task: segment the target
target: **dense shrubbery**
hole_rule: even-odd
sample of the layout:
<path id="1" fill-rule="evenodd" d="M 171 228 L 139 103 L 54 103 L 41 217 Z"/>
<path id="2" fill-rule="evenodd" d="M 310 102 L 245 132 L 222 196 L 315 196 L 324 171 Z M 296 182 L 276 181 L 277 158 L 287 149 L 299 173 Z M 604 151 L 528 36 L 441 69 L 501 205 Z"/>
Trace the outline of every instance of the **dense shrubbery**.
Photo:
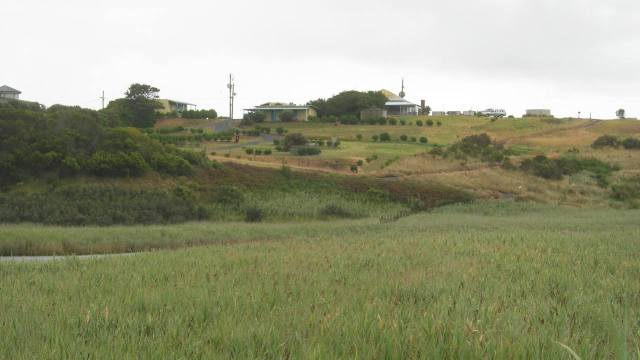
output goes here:
<path id="1" fill-rule="evenodd" d="M 613 136 L 607 135 L 603 135 L 599 137 L 592 143 L 592 147 L 595 148 L 613 147 L 615 148 L 619 147 L 620 144 L 618 138 Z"/>
<path id="2" fill-rule="evenodd" d="M 319 147 L 309 146 L 303 146 L 301 147 L 295 148 L 293 151 L 294 154 L 298 156 L 306 156 L 317 155 L 321 153 L 321 149 Z"/>
<path id="3" fill-rule="evenodd" d="M 320 99 L 309 102 L 309 105 L 313 105 L 317 110 L 319 117 L 352 115 L 359 118 L 361 111 L 370 108 L 383 108 L 387 100 L 386 96 L 381 92 L 377 91 L 362 92 L 356 91 L 346 91 L 327 99 Z"/>
<path id="4" fill-rule="evenodd" d="M 597 180 L 600 186 L 608 186 L 608 177 L 615 171 L 620 169 L 616 167 L 605 163 L 595 158 L 580 159 L 574 156 L 566 156 L 555 159 L 550 159 L 543 155 L 539 155 L 531 159 L 527 159 L 522 162 L 520 166 L 521 170 L 528 172 L 534 175 L 548 179 L 553 179 L 557 180 L 561 179 L 566 175 L 572 175 L 584 171 L 591 173 L 593 177 Z"/>
<path id="5" fill-rule="evenodd" d="M 208 110 L 207 110 L 201 109 L 203 110 L 191 110 L 185 111 L 181 113 L 181 117 L 187 119 L 216 119 L 218 115 L 216 111 L 212 109 Z"/>
<path id="6" fill-rule="evenodd" d="M 62 225 L 99 225 L 103 226 L 119 224 L 141 224 L 174 223 L 207 218 L 206 210 L 195 205 L 188 197 L 182 196 L 177 192 L 168 192 L 126 189 L 103 186 L 68 186 L 53 191 L 32 194 L 16 193 L 0 194 L 0 223 L 10 223 L 31 222 L 36 223 Z"/>
<path id="7" fill-rule="evenodd" d="M 113 177 L 126 176 L 138 176 L 151 169 L 174 175 L 187 175 L 193 171 L 193 166 L 205 165 L 207 161 L 203 155 L 185 152 L 154 140 L 152 136 L 173 136 L 155 134 L 150 136 L 134 128 L 104 128 L 101 124 L 101 117 L 98 112 L 77 107 L 53 106 L 46 110 L 30 110 L 0 105 L 0 183 L 11 183 L 32 176 L 39 176 L 45 173 L 53 173 L 59 176 L 70 176 L 78 174 Z"/>
<path id="8" fill-rule="evenodd" d="M 628 201 L 632 202 L 636 200 L 640 199 L 640 176 L 634 176 L 636 177 L 625 178 L 618 184 L 612 186 L 612 196 L 615 200 L 622 201 Z"/>
<path id="9" fill-rule="evenodd" d="M 308 140 L 300 133 L 292 133 L 286 135 L 282 142 L 282 144 L 285 150 L 288 151 L 291 147 L 296 146 L 303 146 L 307 144 Z"/>
<path id="10" fill-rule="evenodd" d="M 632 149 L 640 149 L 640 139 L 636 138 L 629 137 L 623 140 L 611 135 L 603 135 L 598 138 L 592 143 L 592 147 L 598 149 L 608 147 L 617 148 L 621 146 L 625 149 L 631 150 Z"/>
<path id="11" fill-rule="evenodd" d="M 479 158 L 483 161 L 493 163 L 499 163 L 508 159 L 509 151 L 504 148 L 503 144 L 494 142 L 486 133 L 468 136 L 462 139 L 458 142 L 452 145 L 444 151 L 435 149 L 430 152 L 434 156 L 439 155 L 446 157 L 452 156 L 457 159 L 465 159 L 468 157 Z"/>

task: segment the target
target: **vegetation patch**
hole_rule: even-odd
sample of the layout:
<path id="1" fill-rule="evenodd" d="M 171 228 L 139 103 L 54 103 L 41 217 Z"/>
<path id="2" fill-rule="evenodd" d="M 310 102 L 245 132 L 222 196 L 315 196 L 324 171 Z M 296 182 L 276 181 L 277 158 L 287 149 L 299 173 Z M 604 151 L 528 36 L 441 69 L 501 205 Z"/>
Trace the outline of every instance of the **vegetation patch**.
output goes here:
<path id="1" fill-rule="evenodd" d="M 608 186 L 608 178 L 613 172 L 619 170 L 618 166 L 611 165 L 594 158 L 588 158 L 582 159 L 575 156 L 568 155 L 555 159 L 548 158 L 542 154 L 535 157 L 521 162 L 520 169 L 533 175 L 547 179 L 560 180 L 566 175 L 572 175 L 583 171 L 587 172 L 596 179 L 599 185 L 603 187 Z"/>

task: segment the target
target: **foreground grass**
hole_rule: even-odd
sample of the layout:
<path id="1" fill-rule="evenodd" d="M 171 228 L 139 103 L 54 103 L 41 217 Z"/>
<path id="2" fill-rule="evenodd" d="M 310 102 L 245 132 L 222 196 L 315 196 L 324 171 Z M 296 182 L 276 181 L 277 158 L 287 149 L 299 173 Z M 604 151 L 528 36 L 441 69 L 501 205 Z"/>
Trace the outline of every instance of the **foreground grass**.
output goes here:
<path id="1" fill-rule="evenodd" d="M 90 240 L 104 238 L 144 241 L 163 238 L 239 240 L 239 244 L 140 254 L 133 257 L 83 261 L 73 260 L 43 264 L 0 264 L 0 357 L 15 358 L 414 358 L 570 358 L 562 343 L 584 358 L 637 358 L 640 308 L 640 244 L 639 211 L 585 210 L 492 203 L 449 207 L 384 225 L 371 220 L 285 225 L 191 224 L 160 227 L 64 229 L 40 227 L 40 235 Z M 13 235 L 30 232 L 28 227 L 16 227 Z"/>

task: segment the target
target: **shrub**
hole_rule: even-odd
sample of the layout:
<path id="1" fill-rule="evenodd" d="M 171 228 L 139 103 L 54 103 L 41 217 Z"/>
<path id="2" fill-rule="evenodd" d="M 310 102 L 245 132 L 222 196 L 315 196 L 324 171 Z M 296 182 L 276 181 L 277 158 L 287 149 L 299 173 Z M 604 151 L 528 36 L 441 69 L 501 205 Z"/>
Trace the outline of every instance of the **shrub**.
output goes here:
<path id="1" fill-rule="evenodd" d="M 285 132 L 284 129 L 285 128 L 279 127 L 277 128 L 276 129 L 277 134 L 281 135 Z"/>
<path id="2" fill-rule="evenodd" d="M 248 207 L 250 208 L 245 209 L 245 222 L 253 223 L 260 222 L 263 220 L 264 215 L 262 210 L 258 208 L 252 207 Z"/>
<path id="3" fill-rule="evenodd" d="M 400 140 L 403 141 L 403 142 L 408 140 L 408 136 L 403 134 L 403 135 L 400 136 Z"/>
<path id="4" fill-rule="evenodd" d="M 250 148 L 246 148 L 248 149 L 245 149 L 246 154 L 250 155 L 254 154 L 254 149 Z"/>
<path id="5" fill-rule="evenodd" d="M 273 144 L 277 146 L 278 145 L 280 145 L 280 140 L 276 139 L 274 139 L 273 142 Z"/>
<path id="6" fill-rule="evenodd" d="M 422 120 L 417 120 L 416 123 L 417 126 L 423 126 L 423 124 Z"/>
<path id="7" fill-rule="evenodd" d="M 353 214 L 339 206 L 334 204 L 329 204 L 321 209 L 320 211 L 320 215 L 324 217 L 345 218 L 353 218 L 354 216 Z"/>
<path id="8" fill-rule="evenodd" d="M 640 149 L 640 139 L 634 138 L 629 137 L 622 141 L 622 146 L 626 149 Z"/>
<path id="9" fill-rule="evenodd" d="M 255 149 L 254 154 L 257 155 L 262 155 L 263 151 L 260 149 Z"/>
<path id="10" fill-rule="evenodd" d="M 637 177 L 623 179 L 621 183 L 612 186 L 612 196 L 615 200 L 622 201 L 628 201 L 638 199 L 640 199 L 640 176 L 635 176 Z"/>
<path id="11" fill-rule="evenodd" d="M 264 155 L 270 155 L 272 154 L 272 150 L 270 149 L 266 149 L 263 151 Z"/>
<path id="12" fill-rule="evenodd" d="M 278 115 L 280 121 L 285 122 L 293 122 L 296 118 L 295 112 L 287 110 L 282 112 Z"/>
<path id="13" fill-rule="evenodd" d="M 376 122 L 379 125 L 385 125 L 387 124 L 387 120 L 385 118 L 381 117 L 377 119 Z"/>
<path id="14" fill-rule="evenodd" d="M 390 134 L 385 132 L 385 133 L 380 134 L 379 137 L 380 141 L 385 142 L 391 141 L 391 137 Z"/>
<path id="15" fill-rule="evenodd" d="M 357 165 L 361 167 L 361 165 L 362 167 L 364 163 L 363 160 L 358 160 L 357 163 Z"/>
<path id="16" fill-rule="evenodd" d="M 150 169 L 149 165 L 145 161 L 139 152 L 133 152 L 128 154 L 121 151 L 115 153 L 103 152 L 104 151 L 95 153 L 87 162 L 86 167 L 89 173 L 98 176 L 112 177 L 129 176 L 140 176 Z"/>
<path id="17" fill-rule="evenodd" d="M 619 147 L 620 143 L 619 139 L 617 137 L 608 135 L 603 135 L 599 137 L 593 142 L 591 146 L 596 149 L 607 147 L 612 147 L 616 148 Z"/>
<path id="18" fill-rule="evenodd" d="M 300 156 L 308 156 L 317 155 L 321 153 L 321 151 L 318 147 L 304 146 L 306 147 L 301 147 L 296 149 L 295 151 L 295 155 Z"/>
<path id="19" fill-rule="evenodd" d="M 428 139 L 427 138 L 423 136 L 424 137 L 420 137 L 419 142 L 422 144 L 426 144 L 428 143 Z"/>
<path id="20" fill-rule="evenodd" d="M 373 141 L 376 142 L 379 140 L 379 136 L 377 135 L 373 135 L 372 138 Z"/>
<path id="21" fill-rule="evenodd" d="M 317 142 L 318 146 L 323 146 L 325 145 L 325 141 L 323 139 L 319 139 Z"/>
<path id="22" fill-rule="evenodd" d="M 307 144 L 308 142 L 306 138 L 300 133 L 293 133 L 291 134 L 287 134 L 284 139 L 283 141 L 284 149 L 288 151 L 292 146 L 302 146 Z"/>
<path id="23" fill-rule="evenodd" d="M 350 167 L 350 171 L 354 173 L 357 173 L 358 171 L 358 166 L 356 165 L 351 165 Z"/>
<path id="24" fill-rule="evenodd" d="M 405 120 L 401 120 L 399 121 L 400 125 L 404 126 L 405 124 L 406 126 L 406 121 Z"/>
<path id="25" fill-rule="evenodd" d="M 214 191 L 213 199 L 217 203 L 229 206 L 236 207 L 240 206 L 244 201 L 244 195 L 237 187 L 228 185 L 223 185 L 217 187 Z"/>
<path id="26" fill-rule="evenodd" d="M 363 137 L 362 134 L 357 134 L 356 137 L 357 140 L 360 141 L 361 141 Z"/>
<path id="27" fill-rule="evenodd" d="M 151 163 L 154 169 L 160 172 L 172 175 L 183 176 L 189 175 L 193 172 L 193 168 L 189 162 L 183 158 L 169 153 L 165 153 L 161 154 L 154 154 L 151 158 Z"/>
<path id="28" fill-rule="evenodd" d="M 395 125 L 393 126 L 397 125 L 397 120 L 393 118 L 392 118 L 388 120 L 389 125 Z"/>
<path id="29" fill-rule="evenodd" d="M 434 124 L 433 120 L 429 119 L 426 121 L 426 125 L 430 127 L 432 127 Z"/>
<path id="30" fill-rule="evenodd" d="M 442 126 L 442 122 L 441 121 L 437 121 L 436 124 L 438 127 Z"/>

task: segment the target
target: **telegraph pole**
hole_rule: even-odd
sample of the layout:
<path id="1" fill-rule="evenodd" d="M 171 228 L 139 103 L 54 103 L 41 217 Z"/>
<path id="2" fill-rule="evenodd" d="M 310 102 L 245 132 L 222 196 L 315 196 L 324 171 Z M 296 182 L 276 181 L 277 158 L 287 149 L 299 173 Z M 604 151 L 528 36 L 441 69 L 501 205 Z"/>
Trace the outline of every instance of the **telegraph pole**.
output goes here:
<path id="1" fill-rule="evenodd" d="M 233 76 L 231 73 L 229 76 L 229 83 L 227 86 L 229 90 L 229 119 L 233 121 L 234 107 L 234 99 L 236 95 L 235 90 L 235 85 L 234 81 Z"/>
<path id="2" fill-rule="evenodd" d="M 100 98 L 102 101 L 102 109 L 106 108 L 105 107 L 105 100 L 104 89 L 102 92 L 102 96 Z"/>

